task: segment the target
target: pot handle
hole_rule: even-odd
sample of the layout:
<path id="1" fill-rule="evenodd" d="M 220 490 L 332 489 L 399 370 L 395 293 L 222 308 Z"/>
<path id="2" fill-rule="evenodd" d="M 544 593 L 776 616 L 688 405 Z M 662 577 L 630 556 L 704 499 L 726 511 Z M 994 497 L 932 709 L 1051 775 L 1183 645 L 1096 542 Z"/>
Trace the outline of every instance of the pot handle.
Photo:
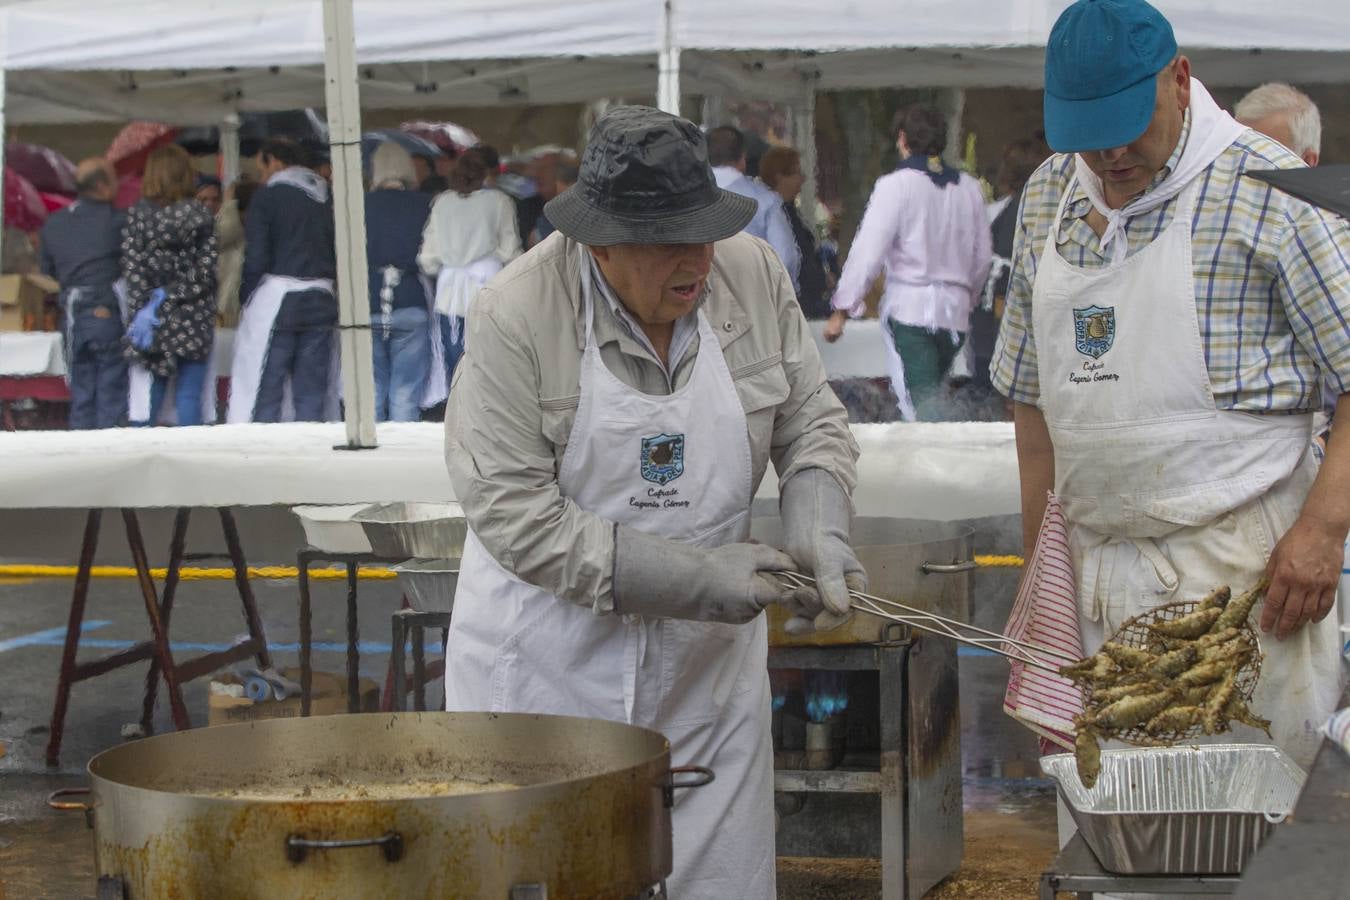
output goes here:
<path id="1" fill-rule="evenodd" d="M 958 574 L 974 571 L 979 568 L 979 564 L 974 559 L 948 564 L 944 564 L 925 562 L 921 564 L 920 569 L 925 574 L 941 574 L 945 575 Z"/>
<path id="2" fill-rule="evenodd" d="M 69 796 L 86 796 L 91 793 L 91 789 L 87 787 L 75 787 L 58 789 L 50 793 L 47 798 L 47 804 L 51 809 L 61 811 L 89 811 L 93 808 L 87 803 L 82 802 L 62 800 L 58 798 Z"/>
<path id="3" fill-rule="evenodd" d="M 715 781 L 715 773 L 711 768 L 695 765 L 673 767 L 669 770 L 667 782 L 665 786 L 665 804 L 667 808 L 673 806 L 674 798 L 675 789 L 698 788 L 703 787 Z M 688 781 L 676 781 L 676 775 L 688 774 L 698 776 Z"/>
<path id="4" fill-rule="evenodd" d="M 310 840 L 298 834 L 290 834 L 286 840 L 286 857 L 293 863 L 298 864 L 304 861 L 310 850 L 331 850 L 378 846 L 382 849 L 386 861 L 392 863 L 400 860 L 404 852 L 404 840 L 401 834 L 392 830 L 379 837 L 348 840 Z"/>

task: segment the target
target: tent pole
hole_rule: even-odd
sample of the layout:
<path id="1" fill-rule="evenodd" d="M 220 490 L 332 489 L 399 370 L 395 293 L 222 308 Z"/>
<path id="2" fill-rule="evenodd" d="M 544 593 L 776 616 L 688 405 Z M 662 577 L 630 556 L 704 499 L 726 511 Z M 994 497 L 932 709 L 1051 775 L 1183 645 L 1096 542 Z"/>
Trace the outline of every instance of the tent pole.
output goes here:
<path id="1" fill-rule="evenodd" d="M 219 128 L 219 148 L 221 159 L 221 181 L 227 187 L 239 178 L 241 167 L 239 132 L 240 126 L 240 119 L 237 113 L 231 112 L 225 116 Z"/>
<path id="2" fill-rule="evenodd" d="M 657 102 L 658 108 L 665 112 L 675 115 L 680 115 L 680 48 L 676 46 L 673 7 L 674 0 L 665 0 L 663 7 L 662 31 L 663 35 L 663 44 L 659 59 Z"/>
<path id="3" fill-rule="evenodd" d="M 817 224 L 817 156 L 815 122 L 816 110 L 816 85 L 818 74 L 813 72 L 803 75 L 803 99 L 796 111 L 794 127 L 794 142 L 798 151 L 804 179 L 798 200 L 803 219 L 808 227 L 814 232 Z"/>
<path id="4" fill-rule="evenodd" d="M 0 64 L 0 173 L 3 173 L 5 161 L 5 144 L 7 143 L 5 131 L 6 71 L 4 66 Z M 3 203 L 0 203 L 0 257 L 2 257 L 5 225 L 3 215 Z M 0 25 L 1 30 L 5 26 Z"/>
<path id="5" fill-rule="evenodd" d="M 347 449 L 375 448 L 373 361 L 372 357 L 364 212 L 364 190 L 361 165 L 359 86 L 357 74 L 352 0 L 324 0 L 326 98 L 333 172 L 333 202 L 335 222 L 340 341 Z"/>

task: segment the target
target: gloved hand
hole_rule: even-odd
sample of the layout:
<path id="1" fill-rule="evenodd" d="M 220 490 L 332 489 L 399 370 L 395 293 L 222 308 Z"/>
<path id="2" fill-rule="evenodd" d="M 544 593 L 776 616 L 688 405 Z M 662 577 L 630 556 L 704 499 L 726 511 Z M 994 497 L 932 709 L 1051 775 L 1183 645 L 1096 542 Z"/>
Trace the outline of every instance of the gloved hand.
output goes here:
<path id="1" fill-rule="evenodd" d="M 795 568 L 789 556 L 765 544 L 735 543 L 712 548 L 703 548 L 649 535 L 621 525 L 616 530 L 614 582 L 615 613 L 738 624 L 752 621 L 768 604 L 784 600 L 791 591 L 772 578 L 758 573 Z"/>
<path id="2" fill-rule="evenodd" d="M 167 296 L 163 288 L 156 288 L 151 292 L 149 300 L 136 314 L 127 331 L 128 339 L 134 349 L 147 352 L 152 346 L 155 330 L 160 324 L 158 313 Z"/>
<path id="3" fill-rule="evenodd" d="M 785 550 L 802 572 L 814 576 L 816 587 L 797 589 L 785 602 L 794 615 L 784 627 L 792 635 L 833 629 L 846 622 L 851 613 L 850 590 L 865 591 L 867 586 L 866 574 L 849 544 L 852 511 L 849 499 L 832 475 L 819 467 L 799 471 L 780 487 L 780 506 Z"/>

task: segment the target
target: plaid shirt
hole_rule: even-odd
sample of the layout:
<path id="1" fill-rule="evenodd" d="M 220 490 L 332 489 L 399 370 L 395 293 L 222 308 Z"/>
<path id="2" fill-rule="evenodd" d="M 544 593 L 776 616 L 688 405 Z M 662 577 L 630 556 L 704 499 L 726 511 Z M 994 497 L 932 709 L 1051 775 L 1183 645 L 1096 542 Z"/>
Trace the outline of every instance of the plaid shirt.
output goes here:
<path id="1" fill-rule="evenodd" d="M 1192 229 L 1195 303 L 1213 395 L 1218 409 L 1254 412 L 1305 412 L 1321 408 L 1323 382 L 1334 395 L 1350 391 L 1350 228 L 1345 221 L 1252 178 L 1240 177 L 1244 171 L 1300 167 L 1301 161 L 1277 142 L 1249 129 L 1203 173 Z M 1102 268 L 1109 262 L 1098 237 L 1085 220 L 1092 204 L 1073 176 L 1074 155 L 1058 154 L 1043 163 L 1027 184 L 1020 209 L 1005 313 L 990 373 L 995 387 L 1013 400 L 1035 405 L 1039 398 L 1038 364 L 1030 307 L 1039 258 L 1064 190 L 1071 185 L 1073 191 L 1056 233 L 1057 248 L 1067 262 L 1083 268 Z M 1131 255 L 1151 243 L 1172 221 L 1177 197 L 1158 208 L 1129 219 L 1125 225 Z M 1189 114 L 1174 154 L 1152 185 L 1156 187 L 1179 159 L 1189 131 Z"/>

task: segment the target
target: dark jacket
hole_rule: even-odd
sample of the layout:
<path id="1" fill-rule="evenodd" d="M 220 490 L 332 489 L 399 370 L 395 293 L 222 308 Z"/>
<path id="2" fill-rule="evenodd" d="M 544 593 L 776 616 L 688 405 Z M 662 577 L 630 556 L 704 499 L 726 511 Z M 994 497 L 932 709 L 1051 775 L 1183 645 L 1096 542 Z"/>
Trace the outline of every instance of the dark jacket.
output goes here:
<path id="1" fill-rule="evenodd" d="M 815 236 L 802 219 L 795 203 L 783 204 L 799 250 L 800 264 L 798 275 L 798 302 L 806 319 L 828 318 L 831 311 L 826 292 L 826 279 Z"/>
<path id="2" fill-rule="evenodd" d="M 423 231 L 431 208 L 432 196 L 422 192 L 396 189 L 381 189 L 365 194 L 365 208 L 370 304 L 372 315 L 381 311 L 381 290 L 384 282 L 383 269 L 389 265 L 399 270 L 399 282 L 393 293 L 393 308 L 427 308 L 427 296 L 420 281 L 417 258 Z"/>
<path id="3" fill-rule="evenodd" d="M 299 188 L 289 184 L 267 184 L 253 195 L 246 216 L 246 248 L 240 299 L 246 302 L 266 274 L 308 279 L 333 279 L 336 275 L 334 219 L 331 201 L 321 204 Z"/>
<path id="4" fill-rule="evenodd" d="M 183 199 L 164 208 L 144 200 L 128 211 L 122 242 L 123 270 L 127 285 L 128 313 L 131 318 L 147 303 L 153 290 L 163 288 L 167 297 L 159 309 L 159 323 L 150 351 L 138 351 L 127 345 L 127 359 L 140 363 L 156 375 L 169 376 L 177 370 L 177 358 L 199 361 L 208 357 L 213 343 L 216 323 L 218 246 L 214 218 L 204 205 L 193 199 Z"/>
<path id="5" fill-rule="evenodd" d="M 82 197 L 70 206 L 51 215 L 40 231 L 41 271 L 61 283 L 63 293 L 74 287 L 93 288 L 105 303 L 113 296 L 111 285 L 121 276 L 121 248 L 124 214 L 109 203 Z"/>

